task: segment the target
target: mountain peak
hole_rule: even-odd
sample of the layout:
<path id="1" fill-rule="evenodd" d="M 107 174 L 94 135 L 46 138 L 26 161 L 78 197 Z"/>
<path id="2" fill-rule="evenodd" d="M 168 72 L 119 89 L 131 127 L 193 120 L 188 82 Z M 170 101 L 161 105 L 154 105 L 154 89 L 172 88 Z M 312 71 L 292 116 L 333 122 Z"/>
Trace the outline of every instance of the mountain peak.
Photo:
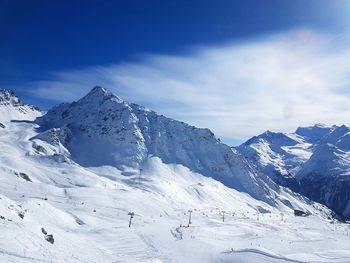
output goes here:
<path id="1" fill-rule="evenodd" d="M 104 100 L 113 99 L 120 103 L 124 101 L 118 96 L 104 88 L 100 86 L 95 86 L 88 94 L 84 96 L 81 100 L 89 100 L 91 99 L 95 101 L 96 100 Z"/>
<path id="2" fill-rule="evenodd" d="M 100 94 L 104 95 L 108 93 L 106 89 L 100 86 L 96 86 L 87 94 Z"/>
<path id="3" fill-rule="evenodd" d="M 333 126 L 329 126 L 324 124 L 319 124 L 321 123 L 317 124 L 313 125 L 315 126 L 303 127 L 298 127 L 294 134 L 296 134 L 303 137 L 309 141 L 311 142 L 315 142 L 319 141 L 323 138 L 327 136 L 338 127 L 334 125 Z"/>
<path id="4" fill-rule="evenodd" d="M 21 107 L 27 107 L 33 110 L 39 111 L 39 108 L 35 106 L 25 103 L 18 97 L 14 91 L 5 89 L 0 89 L 0 106 L 11 106 L 16 108 Z"/>
<path id="5" fill-rule="evenodd" d="M 18 106 L 23 104 L 13 91 L 8 90 L 4 89 L 0 89 L 0 105 L 7 105 Z"/>
<path id="6" fill-rule="evenodd" d="M 31 120 L 42 114 L 37 107 L 24 103 L 16 96 L 15 92 L 8 90 L 4 89 L 0 89 L 0 122 L 7 122 L 13 120 L 21 120 L 26 119 Z"/>
<path id="7" fill-rule="evenodd" d="M 343 125 L 341 126 L 340 126 L 335 129 L 328 135 L 326 139 L 328 143 L 329 142 L 335 144 L 340 140 L 347 134 L 348 134 L 350 130 L 347 126 Z M 348 139 L 345 140 L 348 141 Z"/>
<path id="8" fill-rule="evenodd" d="M 171 119 L 144 108 L 136 104 L 125 102 L 115 95 L 100 87 L 95 87 L 84 97 L 76 102 L 59 106 L 49 111 L 42 117 L 37 119 L 36 123 L 40 125 L 43 132 L 53 133 L 53 129 L 59 129 L 63 135 L 59 142 L 70 152 L 70 158 L 80 165 L 88 167 L 106 166 L 107 165 L 117 167 L 123 170 L 126 167 L 138 168 L 151 156 L 159 157 L 163 162 L 168 163 L 180 164 L 192 170 L 220 181 L 227 186 L 247 192 L 258 199 L 273 203 L 273 199 L 269 192 L 268 184 L 274 189 L 275 185 L 271 181 L 260 178 L 252 165 L 239 154 L 226 145 L 219 143 L 212 132 L 208 129 L 196 128 L 185 123 Z"/>
<path id="9" fill-rule="evenodd" d="M 313 126 L 315 128 L 325 128 L 329 127 L 329 126 L 323 123 L 318 123 Z"/>

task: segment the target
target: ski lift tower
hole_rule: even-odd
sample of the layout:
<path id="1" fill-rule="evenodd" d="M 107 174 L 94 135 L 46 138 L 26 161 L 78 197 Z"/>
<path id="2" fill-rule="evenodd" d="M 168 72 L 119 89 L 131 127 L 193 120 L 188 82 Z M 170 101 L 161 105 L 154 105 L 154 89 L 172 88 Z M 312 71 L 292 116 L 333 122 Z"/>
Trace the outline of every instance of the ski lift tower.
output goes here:
<path id="1" fill-rule="evenodd" d="M 225 220 L 225 213 L 227 212 L 223 211 L 221 212 L 222 218 L 222 222 L 226 221 Z"/>
<path id="2" fill-rule="evenodd" d="M 129 227 L 131 227 L 132 218 L 134 217 L 135 213 L 133 212 L 129 212 L 128 215 L 130 216 L 129 223 Z"/>
<path id="3" fill-rule="evenodd" d="M 191 223 L 192 225 L 191 216 L 191 215 L 193 211 L 192 210 L 188 210 L 189 216 L 188 227 Z"/>

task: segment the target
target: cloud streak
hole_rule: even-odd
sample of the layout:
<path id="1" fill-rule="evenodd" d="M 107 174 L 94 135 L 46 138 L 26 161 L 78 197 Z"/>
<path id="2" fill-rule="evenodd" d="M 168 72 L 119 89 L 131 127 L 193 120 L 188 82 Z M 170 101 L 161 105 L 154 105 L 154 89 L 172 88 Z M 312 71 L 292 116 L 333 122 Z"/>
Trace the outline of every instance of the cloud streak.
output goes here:
<path id="1" fill-rule="evenodd" d="M 291 131 L 298 126 L 309 125 L 320 122 L 331 124 L 349 124 L 350 108 L 350 49 L 344 45 L 344 38 L 307 30 L 298 30 L 289 32 L 244 41 L 209 47 L 195 47 L 183 54 L 169 56 L 153 54 L 143 56 L 139 61 L 106 66 L 99 66 L 69 71 L 52 73 L 52 79 L 39 81 L 32 84 L 31 94 L 34 96 L 55 101 L 71 101 L 82 96 L 95 85 L 103 86 L 129 101 L 142 104 L 170 117 L 188 122 L 200 127 L 209 127 L 220 137 L 243 140 L 266 130 Z"/>

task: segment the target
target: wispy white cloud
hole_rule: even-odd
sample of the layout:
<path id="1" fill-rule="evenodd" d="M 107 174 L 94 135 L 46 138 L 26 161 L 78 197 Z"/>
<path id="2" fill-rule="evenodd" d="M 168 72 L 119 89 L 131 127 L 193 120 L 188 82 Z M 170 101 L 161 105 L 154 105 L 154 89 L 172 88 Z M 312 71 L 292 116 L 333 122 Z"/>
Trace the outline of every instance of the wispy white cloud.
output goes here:
<path id="1" fill-rule="evenodd" d="M 290 131 L 300 125 L 309 125 L 320 122 L 331 124 L 349 124 L 350 108 L 350 49 L 347 38 L 305 30 L 298 30 L 291 32 L 267 36 L 255 39 L 209 47 L 196 47 L 181 55 L 146 55 L 136 62 L 105 66 L 99 66 L 65 72 L 53 73 L 52 79 L 37 82 L 33 84 L 36 88 L 32 89 L 32 94 L 39 97 L 56 101 L 68 101 L 79 98 L 95 85 L 103 86 L 130 101 L 142 104 L 170 117 L 182 120 L 201 127 L 210 127 L 218 136 L 243 140 L 266 130 Z"/>

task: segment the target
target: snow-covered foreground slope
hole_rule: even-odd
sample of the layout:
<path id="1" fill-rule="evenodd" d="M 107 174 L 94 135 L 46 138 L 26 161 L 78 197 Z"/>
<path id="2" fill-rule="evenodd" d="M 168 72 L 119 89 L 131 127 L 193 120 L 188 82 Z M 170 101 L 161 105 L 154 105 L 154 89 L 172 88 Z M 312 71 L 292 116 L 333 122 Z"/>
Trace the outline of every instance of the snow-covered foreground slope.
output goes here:
<path id="1" fill-rule="evenodd" d="M 181 165 L 164 163 L 157 157 L 148 158 L 142 165 L 141 176 L 138 169 L 126 167 L 121 171 L 112 166 L 90 167 L 83 167 L 57 153 L 61 145 L 54 146 L 38 139 L 29 140 L 37 135 L 36 129 L 37 125 L 29 122 L 12 122 L 0 131 L 0 217 L 0 262 L 219 262 L 350 262 L 350 241 L 348 225 L 327 219 L 329 212 L 324 207 L 295 197 L 283 191 L 284 198 L 288 199 L 301 209 L 310 211 L 312 215 L 308 217 L 294 217 L 292 210 L 280 203 L 274 207 L 228 187 L 213 179 L 193 172 Z M 129 219 L 128 212 L 135 212 L 131 228 L 128 227 Z M 192 210 L 192 224 L 188 227 L 188 210 Z M 55 242 L 52 244 L 45 239 L 51 233 Z M 221 211 L 226 211 L 223 223 Z"/>

